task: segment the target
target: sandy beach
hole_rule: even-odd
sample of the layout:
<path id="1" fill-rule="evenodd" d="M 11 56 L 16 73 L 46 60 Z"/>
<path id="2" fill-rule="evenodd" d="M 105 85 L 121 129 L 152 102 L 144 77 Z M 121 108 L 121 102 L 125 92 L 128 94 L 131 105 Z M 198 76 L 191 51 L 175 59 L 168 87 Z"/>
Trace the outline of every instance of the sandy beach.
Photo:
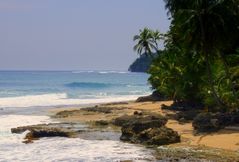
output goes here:
<path id="1" fill-rule="evenodd" d="M 97 112 L 88 112 L 80 110 L 81 108 L 74 107 L 65 109 L 66 108 L 62 108 L 56 109 L 50 112 L 52 114 L 62 112 L 64 112 L 68 114 L 64 117 L 59 120 L 70 122 L 88 122 L 88 123 L 96 121 L 103 120 L 109 121 L 115 118 L 126 114 L 131 115 L 136 111 L 155 113 L 164 115 L 176 113 L 169 110 L 162 110 L 161 107 L 162 104 L 168 105 L 172 104 L 172 101 L 163 101 L 161 102 L 139 102 L 141 103 L 133 102 L 125 102 L 119 103 L 105 104 L 99 105 L 108 108 L 112 108 L 112 113 L 106 113 L 108 114 Z M 189 146 L 208 147 L 233 151 L 239 151 L 239 131 L 227 129 L 223 129 L 215 133 L 196 135 L 195 136 L 191 122 L 183 123 L 179 123 L 178 121 L 170 119 L 167 124 L 167 127 L 171 128 L 176 131 L 181 135 L 181 143 L 176 144 L 172 144 L 172 146 Z"/>

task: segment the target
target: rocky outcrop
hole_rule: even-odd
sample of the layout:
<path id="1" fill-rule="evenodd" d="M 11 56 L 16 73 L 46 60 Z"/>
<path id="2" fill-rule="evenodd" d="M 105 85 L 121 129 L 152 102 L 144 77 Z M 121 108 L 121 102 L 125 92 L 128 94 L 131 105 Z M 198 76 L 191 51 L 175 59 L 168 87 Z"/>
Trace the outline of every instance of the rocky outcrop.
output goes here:
<path id="1" fill-rule="evenodd" d="M 169 144 L 173 143 L 180 142 L 180 137 L 176 131 L 174 131 L 171 129 L 164 126 L 163 126 L 159 128 L 150 128 L 141 132 L 138 136 L 137 139 L 139 139 L 141 143 L 144 143 L 150 145 L 162 145 Z"/>
<path id="2" fill-rule="evenodd" d="M 148 102 L 161 101 L 166 100 L 168 99 L 164 96 L 155 91 L 150 95 L 146 96 L 144 96 L 137 98 L 136 102 Z"/>
<path id="3" fill-rule="evenodd" d="M 166 124 L 168 119 L 160 115 L 154 114 L 156 115 L 152 114 L 151 115 L 149 114 L 145 115 L 141 112 L 134 112 L 134 115 L 124 115 L 115 119 L 114 118 L 113 124 L 118 126 L 122 126 L 134 123 L 137 124 L 141 124 L 138 126 L 149 127 L 160 127 Z"/>
<path id="4" fill-rule="evenodd" d="M 81 109 L 84 111 L 93 112 L 105 113 L 104 114 L 112 113 L 112 111 L 113 109 L 109 107 L 102 107 L 96 106 L 94 107 L 90 107 Z"/>
<path id="5" fill-rule="evenodd" d="M 130 115 L 132 116 L 126 115 L 115 119 L 114 124 L 115 124 L 122 127 L 121 132 L 122 130 L 122 134 L 120 138 L 120 139 L 124 141 L 128 141 L 134 143 L 141 143 L 151 145 L 163 145 L 173 143 L 180 142 L 180 137 L 177 132 L 176 132 L 171 129 L 166 127 L 165 124 L 167 123 L 167 119 L 164 117 L 160 115 L 141 115 L 135 114 L 137 115 Z"/>
<path id="6" fill-rule="evenodd" d="M 110 121 L 102 120 L 97 120 L 99 121 L 95 121 L 95 125 L 104 126 L 111 124 L 108 122 Z"/>
<path id="7" fill-rule="evenodd" d="M 196 133 L 207 132 L 214 132 L 219 130 L 227 126 L 232 125 L 239 124 L 239 112 L 221 113 L 213 113 L 207 112 L 209 113 L 201 113 L 197 115 L 194 119 L 192 124 L 196 132 Z"/>
<path id="8" fill-rule="evenodd" d="M 72 138 L 78 132 L 71 129 L 68 129 L 63 127 L 63 124 L 40 124 L 38 125 L 25 126 L 14 128 L 12 128 L 11 131 L 13 133 L 20 134 L 26 131 L 28 131 L 28 132 L 25 137 L 25 141 L 22 142 L 27 143 L 32 143 L 34 139 L 35 140 L 36 140 L 40 138 L 47 137 L 67 137 Z M 65 124 L 64 125 L 65 127 Z"/>
<path id="9" fill-rule="evenodd" d="M 151 57 L 144 53 L 145 54 L 143 54 L 138 58 L 129 66 L 128 71 L 133 72 L 147 72 L 152 62 L 152 57 Z M 156 54 L 153 54 L 153 56 L 156 56 Z"/>
<path id="10" fill-rule="evenodd" d="M 115 110 L 121 110 L 126 108 L 122 107 L 111 107 L 99 106 L 97 105 L 93 107 L 83 108 L 80 110 L 91 112 L 97 112 L 106 114 L 111 113 Z"/>
<path id="11" fill-rule="evenodd" d="M 176 101 L 178 102 L 174 102 L 172 105 L 168 106 L 163 104 L 161 108 L 165 110 L 179 111 L 183 111 L 198 110 L 204 110 L 204 106 L 205 107 L 203 104 L 196 102 L 190 102 L 180 101 Z"/>
<path id="12" fill-rule="evenodd" d="M 55 114 L 53 117 L 60 118 L 65 118 L 74 114 L 78 114 L 77 113 L 81 111 L 79 110 L 63 110 L 65 111 L 61 111 Z"/>
<path id="13" fill-rule="evenodd" d="M 60 118 L 64 118 L 74 115 L 81 114 L 83 112 L 87 112 L 98 113 L 109 114 L 114 112 L 112 111 L 122 110 L 126 108 L 124 107 L 110 107 L 102 105 L 95 105 L 97 106 L 83 108 L 76 110 L 67 110 L 61 111 L 55 114 L 53 117 Z"/>

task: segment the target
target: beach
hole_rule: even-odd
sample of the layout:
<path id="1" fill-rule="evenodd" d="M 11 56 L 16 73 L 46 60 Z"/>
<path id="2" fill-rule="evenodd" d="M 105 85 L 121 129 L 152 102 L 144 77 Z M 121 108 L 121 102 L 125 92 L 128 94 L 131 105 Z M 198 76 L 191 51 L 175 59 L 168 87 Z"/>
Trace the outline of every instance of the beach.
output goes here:
<path id="1" fill-rule="evenodd" d="M 138 162 L 239 162 L 239 5 L 239 0 L 202 0 L 198 1 L 174 0 L 129 1 L 125 0 L 119 1 L 106 0 L 100 1 L 58 1 L 0 0 L 2 22 L 1 26 L 0 49 L 1 56 L 0 65 L 0 162 Z"/>
<path id="2" fill-rule="evenodd" d="M 197 161 L 201 159 L 215 161 L 235 161 L 238 159 L 239 139 L 239 132 L 235 130 L 224 129 L 215 133 L 196 135 L 194 133 L 191 121 L 182 122 L 172 118 L 178 112 L 165 109 L 162 109 L 162 105 L 171 105 L 173 101 L 139 102 L 134 102 L 138 97 L 147 95 L 151 93 L 147 80 L 148 75 L 142 73 L 102 72 L 47 72 L 0 72 L 3 77 L 0 78 L 0 116 L 0 146 L 0 161 L 92 161 L 96 162 L 105 161 L 135 161 L 180 160 Z M 173 144 L 152 146 L 139 143 L 137 144 L 119 140 L 122 134 L 121 130 L 121 126 L 117 126 L 112 123 L 113 120 L 124 115 L 134 116 L 134 114 L 162 115 L 169 119 L 165 126 L 170 128 L 179 134 L 182 142 Z M 29 134 L 29 130 L 13 133 L 13 128 L 23 127 L 40 126 L 43 131 L 50 131 L 58 129 L 64 133 L 74 133 L 74 136 L 66 137 L 59 133 L 52 137 L 47 134 L 42 137 L 28 141 L 24 138 Z"/>
<path id="3" fill-rule="evenodd" d="M 119 140 L 120 132 L 110 132 L 102 137 L 97 135 L 97 132 L 83 135 L 79 138 L 53 137 L 45 137 L 28 144 L 23 143 L 25 137 L 29 131 L 18 133 L 12 133 L 11 129 L 17 127 L 42 124 L 45 125 L 51 123 L 52 125 L 61 123 L 61 119 L 50 117 L 55 114 L 53 110 L 60 108 L 69 110 L 72 108 L 78 108 L 97 104 L 110 102 L 135 100 L 139 96 L 150 93 L 150 89 L 147 85 L 147 74 L 141 73 L 133 73 L 117 71 L 1 71 L 0 74 L 0 139 L 0 161 L 92 161 L 96 162 L 105 161 L 113 161 L 130 160 L 145 161 L 145 159 L 155 159 L 152 154 L 153 150 L 145 148 L 144 146 L 126 143 Z M 72 124 L 72 122 L 64 124 L 68 127 L 74 126 L 79 131 L 87 129 L 92 130 L 87 123 L 79 122 Z M 113 138 L 108 139 L 109 133 Z"/>
<path id="4" fill-rule="evenodd" d="M 172 144 L 165 146 L 174 149 L 180 149 L 189 148 L 199 150 L 205 150 L 205 152 L 211 152 L 216 151 L 215 154 L 208 154 L 206 158 L 210 158 L 210 156 L 224 157 L 225 158 L 220 160 L 225 161 L 230 161 L 227 159 L 239 160 L 239 133 L 237 130 L 223 129 L 215 133 L 203 134 L 195 134 L 192 126 L 192 122 L 181 123 L 176 120 L 169 119 L 166 126 L 171 128 L 179 133 L 181 137 L 181 143 Z M 58 119 L 63 122 L 80 122 L 85 123 L 92 124 L 98 121 L 107 121 L 109 122 L 115 118 L 124 115 L 132 115 L 135 111 L 145 113 L 162 114 L 160 115 L 174 114 L 174 111 L 166 110 L 162 110 L 161 107 L 163 105 L 171 105 L 172 101 L 146 102 L 136 102 L 132 101 L 130 102 L 126 102 L 112 103 L 102 104 L 95 107 L 104 107 L 105 109 L 110 108 L 111 112 L 109 113 L 103 113 L 99 111 L 89 112 L 84 111 L 83 108 L 72 107 L 67 109 L 63 108 L 55 109 L 50 112 L 52 114 L 58 114 Z M 203 153 L 200 154 L 204 157 Z"/>
<path id="5" fill-rule="evenodd" d="M 143 111 L 162 114 L 164 115 L 170 113 L 174 113 L 167 110 L 161 110 L 161 104 L 168 105 L 172 104 L 172 101 L 150 102 L 136 103 L 138 102 L 131 102 L 113 103 L 103 104 L 104 107 L 112 107 L 117 109 L 113 110 L 111 114 L 106 114 L 98 112 L 87 113 L 84 111 L 78 110 L 82 108 L 75 108 L 75 107 L 64 109 L 66 108 L 61 108 L 50 111 L 50 113 L 58 113 L 63 111 L 67 112 L 68 111 L 72 111 L 73 113 L 64 118 L 60 118 L 60 120 L 71 122 L 93 122 L 103 120 L 109 121 L 117 117 L 121 116 L 125 114 L 132 115 L 136 111 Z M 170 119 L 167 124 L 167 127 L 171 128 L 176 131 L 181 135 L 182 139 L 181 145 L 204 146 L 216 148 L 225 149 L 233 151 L 239 151 L 239 131 L 235 130 L 223 129 L 215 133 L 206 134 L 200 135 L 194 135 L 192 124 L 191 122 L 185 123 L 179 123 L 178 121 Z M 122 108 L 118 111 L 117 108 Z"/>

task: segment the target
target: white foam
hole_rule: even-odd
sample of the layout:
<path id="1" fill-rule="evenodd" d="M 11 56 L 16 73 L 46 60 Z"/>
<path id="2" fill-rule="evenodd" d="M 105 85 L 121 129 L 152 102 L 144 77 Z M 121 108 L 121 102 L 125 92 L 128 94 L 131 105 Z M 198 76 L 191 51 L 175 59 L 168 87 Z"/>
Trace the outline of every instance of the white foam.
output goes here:
<path id="1" fill-rule="evenodd" d="M 0 161 L 28 161 L 26 162 L 32 161 L 36 162 L 45 161 L 81 161 L 100 162 L 105 161 L 103 162 L 121 161 L 125 160 L 146 161 L 145 159 L 151 159 L 152 162 L 154 158 L 153 158 L 150 151 L 142 147 L 124 143 L 117 141 L 108 141 L 104 140 L 100 141 L 92 140 L 85 140 L 77 138 L 76 139 L 58 138 L 46 138 L 34 142 L 36 143 L 26 145 L 22 144 L 15 145 L 14 147 L 10 146 L 2 147 L 0 149 Z"/>
<path id="2" fill-rule="evenodd" d="M 72 71 L 72 73 L 78 74 L 79 73 L 94 73 L 94 71 Z"/>
<path id="3" fill-rule="evenodd" d="M 124 71 L 100 71 L 97 73 L 104 74 L 114 74 L 112 73 L 121 74 L 126 74 L 130 72 Z"/>
<path id="4" fill-rule="evenodd" d="M 112 102 L 129 101 L 137 99 L 139 97 L 138 95 L 122 96 L 101 96 L 97 98 L 93 99 L 71 99 L 67 98 L 67 94 L 63 93 L 58 93 L 60 94 L 52 94 L 36 95 L 22 96 L 18 97 L 14 97 L 0 98 L 0 108 L 17 107 L 24 107 L 43 106 L 51 106 L 70 105 L 90 104 L 104 103 L 108 102 Z"/>
<path id="5" fill-rule="evenodd" d="M 153 160 L 152 153 L 150 150 L 143 148 L 145 147 L 124 143 L 119 141 L 99 140 L 85 140 L 78 138 L 43 138 L 34 142 L 33 144 L 23 144 L 22 141 L 25 134 L 18 135 L 10 133 L 10 128 L 25 125 L 44 123 L 47 123 L 51 120 L 45 116 L 35 116 L 13 115 L 2 115 L 0 118 L 1 127 L 0 142 L 0 161 L 32 161 L 36 162 L 45 161 L 89 161 L 94 162 L 106 161 L 118 161 L 127 160 L 144 161 L 144 159 L 149 159 Z M 7 134 L 2 134 L 5 132 Z"/>
<path id="6" fill-rule="evenodd" d="M 127 71 L 93 71 L 89 70 L 91 71 L 73 71 L 71 72 L 76 74 L 79 73 L 93 73 L 106 74 L 110 74 L 114 73 L 119 74 L 126 74 L 131 72 Z"/>
<path id="7" fill-rule="evenodd" d="M 14 128 L 20 126 L 24 126 L 37 124 L 46 123 L 50 123 L 51 121 L 49 117 L 45 116 L 36 116 L 18 115 L 1 115 L 0 118 L 0 146 L 7 143 L 9 144 L 12 143 L 16 144 L 17 143 L 21 143 L 22 140 L 24 136 L 24 134 L 14 134 L 16 135 L 11 134 L 11 128 Z"/>

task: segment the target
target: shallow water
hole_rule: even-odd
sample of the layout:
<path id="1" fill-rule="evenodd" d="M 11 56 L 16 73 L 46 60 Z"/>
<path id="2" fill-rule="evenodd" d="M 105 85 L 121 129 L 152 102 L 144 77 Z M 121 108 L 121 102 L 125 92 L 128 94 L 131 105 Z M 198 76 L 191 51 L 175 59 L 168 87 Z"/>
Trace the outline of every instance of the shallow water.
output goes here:
<path id="1" fill-rule="evenodd" d="M 18 72 L 1 71 L 0 74 L 0 161 L 40 161 L 96 161 L 116 161 L 127 160 L 142 161 L 155 160 L 152 155 L 153 151 L 139 145 L 124 143 L 118 140 L 89 140 L 78 138 L 62 138 L 58 137 L 52 138 L 43 138 L 31 144 L 26 144 L 22 143 L 24 137 L 27 132 L 20 134 L 12 134 L 10 129 L 18 126 L 22 126 L 56 122 L 48 116 L 48 110 L 57 106 L 66 106 L 90 104 L 118 101 L 132 100 L 136 98 L 140 95 L 144 95 L 150 93 L 150 89 L 147 85 L 147 74 L 108 71 L 96 72 L 95 71 L 55 72 L 26 72 L 16 71 Z"/>
<path id="2" fill-rule="evenodd" d="M 106 102 L 116 99 L 116 98 L 127 99 L 128 96 L 137 96 L 146 94 L 150 93 L 150 89 L 147 83 L 148 75 L 143 73 L 130 73 L 112 72 L 104 73 L 96 71 L 94 72 L 79 72 L 79 73 L 68 71 L 0 71 L 0 107 L 10 107 L 41 106 L 51 106 L 62 105 L 79 104 L 86 103 L 94 101 L 93 99 L 97 99 L 106 100 Z"/>
<path id="3" fill-rule="evenodd" d="M 1 127 L 0 132 L 0 161 L 66 161 L 114 161 L 127 160 L 144 161 L 153 160 L 152 151 L 138 145 L 129 144 L 118 141 L 108 140 L 86 140 L 78 138 L 63 138 L 59 137 L 53 138 L 43 138 L 38 140 L 31 144 L 23 144 L 22 142 L 26 132 L 22 134 L 11 134 L 10 129 L 17 126 L 37 124 L 54 122 L 49 117 L 45 116 L 14 115 L 1 115 L 0 118 Z"/>

